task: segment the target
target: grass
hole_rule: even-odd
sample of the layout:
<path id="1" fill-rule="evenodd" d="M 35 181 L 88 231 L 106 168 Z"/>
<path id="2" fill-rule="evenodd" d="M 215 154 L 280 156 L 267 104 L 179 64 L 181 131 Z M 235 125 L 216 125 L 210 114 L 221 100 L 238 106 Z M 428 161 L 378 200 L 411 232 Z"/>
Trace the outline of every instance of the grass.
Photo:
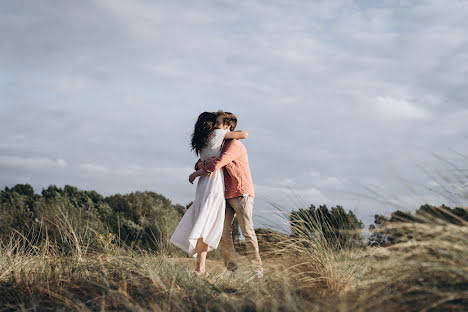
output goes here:
<path id="1" fill-rule="evenodd" d="M 342 250 L 338 251 L 319 244 L 309 247 L 302 241 L 282 236 L 282 240 L 272 243 L 262 255 L 265 268 L 265 278 L 262 282 L 252 279 L 245 257 L 239 257 L 240 269 L 233 278 L 222 279 L 218 276 L 224 271 L 222 260 L 208 260 L 207 267 L 211 275 L 203 279 L 192 274 L 196 260 L 187 258 L 172 258 L 167 255 L 131 251 L 112 246 L 103 253 L 92 253 L 84 246 L 67 255 L 60 254 L 46 244 L 32 248 L 18 236 L 7 244 L 0 247 L 0 311 L 180 311 L 416 311 L 462 311 L 468 303 L 468 227 L 448 224 L 429 225 L 421 223 L 410 225 L 427 236 L 423 241 L 411 240 L 385 248 L 380 247 Z"/>

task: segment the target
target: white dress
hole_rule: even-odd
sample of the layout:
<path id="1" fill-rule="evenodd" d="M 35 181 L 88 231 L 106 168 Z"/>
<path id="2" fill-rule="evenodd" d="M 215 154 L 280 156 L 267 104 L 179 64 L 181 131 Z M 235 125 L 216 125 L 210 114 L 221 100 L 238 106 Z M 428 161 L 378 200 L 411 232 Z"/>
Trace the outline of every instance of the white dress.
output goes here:
<path id="1" fill-rule="evenodd" d="M 208 246 L 208 252 L 217 248 L 220 241 L 223 229 L 225 213 L 225 190 L 223 169 L 215 170 L 210 176 L 200 176 L 197 185 L 195 199 L 193 203 L 186 212 L 179 223 L 171 237 L 170 242 L 187 252 L 190 257 L 197 257 L 196 246 L 197 240 L 202 236 L 204 241 Z M 218 157 L 220 154 L 223 141 L 228 130 L 215 129 L 211 135 L 206 146 L 200 151 L 200 159 L 203 161 L 213 156 Z"/>

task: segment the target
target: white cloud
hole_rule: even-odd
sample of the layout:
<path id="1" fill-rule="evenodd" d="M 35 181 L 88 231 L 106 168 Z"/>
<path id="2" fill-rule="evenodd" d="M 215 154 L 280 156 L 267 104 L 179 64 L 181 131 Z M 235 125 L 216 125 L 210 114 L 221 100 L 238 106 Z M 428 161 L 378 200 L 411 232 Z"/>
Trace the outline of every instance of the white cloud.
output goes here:
<path id="1" fill-rule="evenodd" d="M 255 191 L 258 198 L 289 208 L 296 208 L 308 206 L 312 203 L 330 203 L 329 199 L 318 189 L 313 187 L 304 188 L 281 186 L 255 184 Z"/>
<path id="2" fill-rule="evenodd" d="M 335 176 L 322 177 L 321 173 L 316 171 L 306 171 L 305 174 L 307 178 L 306 178 L 308 183 L 310 183 L 315 186 L 335 186 L 342 185 L 343 183 L 343 179 L 341 178 L 333 177 Z"/>
<path id="3" fill-rule="evenodd" d="M 103 165 L 90 163 L 84 163 L 79 165 L 79 167 L 84 170 L 97 173 L 108 173 L 109 171 L 109 169 Z"/>
<path id="4" fill-rule="evenodd" d="M 61 168 L 69 166 L 65 159 L 59 158 L 54 159 L 42 157 L 28 157 L 16 156 L 0 155 L 0 166 L 7 167 L 19 168 L 28 169 L 40 169 L 44 168 L 59 167 Z"/>
<path id="5" fill-rule="evenodd" d="M 118 175 L 123 175 L 147 177 L 166 177 L 187 178 L 193 172 L 193 168 L 183 167 L 147 167 L 140 165 L 132 164 L 126 167 L 117 169 L 114 172 Z"/>
<path id="6" fill-rule="evenodd" d="M 294 179 L 288 178 L 286 178 L 282 180 L 277 183 L 282 186 L 289 187 L 291 187 L 295 185 L 295 183 Z"/>
<path id="7" fill-rule="evenodd" d="M 404 99 L 398 99 L 388 96 L 378 96 L 375 100 L 375 110 L 379 113 L 384 117 L 389 118 L 398 118 L 419 119 L 426 120 L 431 119 L 432 115 L 431 112 L 408 101 Z"/>
<path id="8" fill-rule="evenodd" d="M 67 161 L 61 158 L 57 158 L 56 161 L 57 165 L 60 167 L 67 167 L 68 165 Z"/>

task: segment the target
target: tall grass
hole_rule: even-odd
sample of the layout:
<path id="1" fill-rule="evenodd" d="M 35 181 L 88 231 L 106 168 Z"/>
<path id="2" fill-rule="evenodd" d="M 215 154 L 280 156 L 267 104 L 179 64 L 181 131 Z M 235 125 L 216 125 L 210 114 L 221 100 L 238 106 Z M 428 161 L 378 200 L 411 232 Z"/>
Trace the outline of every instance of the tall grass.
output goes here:
<path id="1" fill-rule="evenodd" d="M 464 311 L 468 305 L 468 224 L 463 218 L 453 223 L 422 214 L 410 222 L 394 223 L 392 227 L 405 235 L 405 239 L 389 247 L 354 246 L 350 248 L 335 248 L 320 231 L 315 230 L 292 236 L 273 231 L 258 235 L 264 267 L 265 280 L 257 280 L 253 277 L 246 258 L 239 255 L 239 271 L 231 278 L 223 279 L 219 276 L 224 270 L 223 262 L 215 257 L 206 263 L 210 276 L 201 278 L 193 274 L 195 259 L 178 257 L 167 248 L 162 248 L 156 253 L 130 248 L 113 234 L 97 232 L 66 213 L 64 209 L 51 220 L 37 223 L 39 227 L 12 232 L 9 240 L 0 244 L 0 311 L 392 311 Z M 307 227 L 297 227 L 296 234 L 305 229 L 318 229 L 323 223 Z M 54 239 L 48 239 L 48 229 L 40 227 L 54 226 Z M 166 247 L 169 242 L 165 241 L 160 244 Z M 312 219 L 303 222 L 317 222 Z"/>
<path id="2" fill-rule="evenodd" d="M 326 294 L 338 294 L 341 286 L 335 280 L 336 274 L 333 268 L 334 257 L 331 250 L 306 247 L 303 240 L 290 238 L 283 234 L 274 241 L 263 254 L 265 261 L 266 279 L 260 282 L 252 278 L 246 259 L 239 258 L 241 268 L 234 278 L 224 280 L 218 276 L 224 269 L 221 261 L 210 261 L 208 266 L 211 273 L 210 277 L 203 280 L 192 273 L 193 259 L 172 258 L 162 252 L 155 254 L 123 248 L 104 237 L 95 236 L 102 248 L 89 248 L 88 235 L 79 235 L 72 222 L 64 212 L 55 224 L 63 242 L 70 242 L 74 246 L 65 253 L 49 239 L 33 241 L 29 240 L 21 233 L 14 233 L 9 242 L 0 246 L 0 311 L 27 310 L 75 310 L 79 311 L 98 310 L 184 311 L 238 311 L 251 310 L 278 311 L 282 310 L 307 311 L 320 309 L 321 303 L 316 300 Z"/>
<path id="3" fill-rule="evenodd" d="M 192 274 L 194 260 L 186 258 L 172 258 L 163 253 L 153 254 L 124 249 L 103 238 L 101 244 L 107 244 L 106 249 L 96 252 L 86 246 L 88 242 L 73 234 L 73 225 L 63 217 L 60 227 L 65 239 L 71 239 L 77 246 L 65 255 L 48 240 L 37 246 L 24 240 L 24 236 L 15 233 L 9 242 L 0 246 L 0 311 L 37 311 L 60 310 L 91 311 L 99 310 L 140 311 L 391 311 L 399 310 L 418 311 L 462 310 L 468 302 L 468 227 L 450 224 L 431 225 L 420 223 L 402 225 L 426 236 L 424 240 L 411 240 L 386 248 L 332 249 L 319 234 L 313 238 L 295 238 L 280 234 L 271 243 L 263 243 L 262 257 L 265 265 L 265 278 L 262 282 L 252 278 L 245 258 L 239 258 L 241 270 L 231 279 L 220 279 L 219 274 L 223 272 L 222 261 L 208 261 L 209 278 L 201 278 Z"/>

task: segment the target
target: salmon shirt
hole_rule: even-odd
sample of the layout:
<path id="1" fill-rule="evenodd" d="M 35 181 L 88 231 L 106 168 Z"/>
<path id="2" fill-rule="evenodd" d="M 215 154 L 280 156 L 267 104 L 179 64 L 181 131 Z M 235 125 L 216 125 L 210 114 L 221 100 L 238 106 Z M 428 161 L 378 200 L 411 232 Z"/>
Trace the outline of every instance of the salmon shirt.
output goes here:
<path id="1" fill-rule="evenodd" d="M 214 160 L 211 165 L 206 165 L 204 169 L 208 172 L 212 172 L 221 168 L 224 170 L 225 192 L 225 199 L 228 199 L 240 196 L 248 195 L 254 197 L 255 195 L 254 188 L 249 165 L 247 151 L 244 145 L 240 140 L 234 139 L 225 140 L 223 148 L 220 156 Z M 199 160 L 194 167 L 198 168 Z"/>

